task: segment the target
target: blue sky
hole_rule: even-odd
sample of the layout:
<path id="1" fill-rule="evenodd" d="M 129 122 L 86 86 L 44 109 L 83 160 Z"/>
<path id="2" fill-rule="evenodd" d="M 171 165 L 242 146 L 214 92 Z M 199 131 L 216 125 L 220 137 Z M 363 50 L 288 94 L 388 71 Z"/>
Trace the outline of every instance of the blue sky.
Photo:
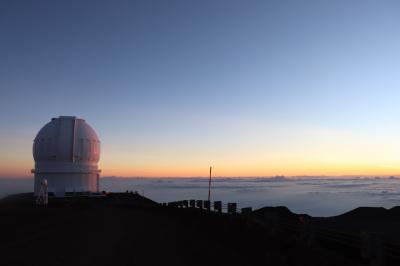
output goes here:
<path id="1" fill-rule="evenodd" d="M 0 125 L 1 152 L 0 175 L 23 175 L 32 164 L 30 151 L 33 138 L 42 125 L 57 115 L 74 115 L 85 118 L 99 133 L 103 149 L 102 162 L 105 173 L 121 175 L 201 175 L 201 169 L 215 163 L 221 166 L 221 175 L 251 175 L 324 173 L 347 174 L 369 171 L 387 173 L 399 163 L 397 149 L 400 145 L 396 138 L 400 130 L 398 123 L 400 87 L 400 4 L 395 1 L 3 1 L 0 5 Z"/>

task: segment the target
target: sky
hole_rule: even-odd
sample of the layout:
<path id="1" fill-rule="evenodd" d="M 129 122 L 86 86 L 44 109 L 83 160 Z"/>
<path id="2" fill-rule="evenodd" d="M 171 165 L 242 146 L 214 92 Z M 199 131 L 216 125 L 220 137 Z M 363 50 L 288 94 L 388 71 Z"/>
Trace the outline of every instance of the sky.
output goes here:
<path id="1" fill-rule="evenodd" d="M 52 117 L 71 115 L 83 118 L 96 130 L 101 141 L 102 153 L 99 165 L 103 176 L 185 177 L 207 175 L 209 165 L 213 165 L 214 173 L 219 176 L 324 175 L 400 175 L 400 3 L 396 1 L 349 0 L 327 1 L 173 1 L 43 1 L 5 1 L 0 2 L 0 177 L 28 177 L 33 166 L 32 144 L 36 134 Z"/>

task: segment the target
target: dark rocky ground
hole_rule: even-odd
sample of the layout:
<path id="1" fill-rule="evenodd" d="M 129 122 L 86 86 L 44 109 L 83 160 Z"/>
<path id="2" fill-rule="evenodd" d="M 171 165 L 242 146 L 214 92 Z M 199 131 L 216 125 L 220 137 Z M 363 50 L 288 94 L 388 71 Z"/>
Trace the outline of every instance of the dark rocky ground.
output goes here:
<path id="1" fill-rule="evenodd" d="M 361 265 L 360 260 L 343 255 L 333 250 L 321 248 L 317 246 L 309 247 L 295 234 L 288 232 L 271 232 L 268 227 L 257 222 L 257 218 L 263 218 L 262 209 L 249 217 L 221 215 L 194 209 L 179 209 L 163 207 L 147 199 L 135 194 L 125 193 L 121 194 L 112 194 L 103 198 L 86 198 L 62 200 L 51 199 L 48 207 L 35 207 L 31 194 L 0 200 L 0 265 L 25 265 L 29 266 L 40 265 L 167 265 L 343 265 Z M 278 210 L 294 219 L 298 219 L 297 215 L 291 214 L 284 210 Z"/>

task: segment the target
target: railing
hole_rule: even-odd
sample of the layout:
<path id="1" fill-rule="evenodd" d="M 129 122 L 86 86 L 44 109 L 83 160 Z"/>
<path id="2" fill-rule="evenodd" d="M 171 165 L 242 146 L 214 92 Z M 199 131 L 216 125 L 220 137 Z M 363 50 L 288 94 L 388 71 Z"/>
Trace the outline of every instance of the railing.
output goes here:
<path id="1" fill-rule="evenodd" d="M 252 212 L 252 207 L 238 208 L 237 203 L 229 202 L 231 203 L 224 203 L 221 201 L 217 201 L 211 202 L 207 200 L 198 200 L 190 199 L 192 200 L 173 201 L 175 202 L 162 203 L 163 206 L 166 206 L 180 208 L 192 208 L 204 210 L 212 212 L 220 213 L 233 214 L 248 214 Z"/>
<path id="2" fill-rule="evenodd" d="M 296 236 L 308 246 L 311 248 L 326 248 L 356 259 L 360 259 L 366 265 L 382 266 L 383 265 L 400 265 L 400 243 L 396 243 L 383 239 L 379 234 L 372 232 L 365 232 L 361 234 L 354 234 L 342 232 L 326 227 L 317 224 L 300 216 L 298 220 L 280 217 L 279 213 L 273 212 L 266 212 L 263 217 L 259 218 L 250 216 L 253 221 L 263 226 L 267 230 L 274 234 L 278 232 L 292 234 Z M 234 215 L 237 214 L 248 215 L 252 213 L 252 207 L 239 208 L 237 203 L 223 203 L 219 201 L 210 202 L 206 200 L 195 200 L 187 200 L 164 203 L 162 205 L 171 207 L 182 208 L 193 208 L 218 213 L 222 213 Z"/>
<path id="3" fill-rule="evenodd" d="M 286 219 L 281 217 L 276 213 L 266 213 L 264 217 L 255 221 L 265 226 L 265 228 L 274 233 L 279 231 L 284 232 L 288 232 L 297 235 L 299 239 L 303 241 L 308 247 L 327 248 L 354 258 L 360 258 L 365 265 L 400 265 L 400 243 L 396 243 L 386 240 L 376 232 L 364 232 L 360 234 L 354 234 L 342 232 L 323 226 L 316 224 L 311 221 L 307 221 L 301 218 L 297 221 L 293 219 Z"/>

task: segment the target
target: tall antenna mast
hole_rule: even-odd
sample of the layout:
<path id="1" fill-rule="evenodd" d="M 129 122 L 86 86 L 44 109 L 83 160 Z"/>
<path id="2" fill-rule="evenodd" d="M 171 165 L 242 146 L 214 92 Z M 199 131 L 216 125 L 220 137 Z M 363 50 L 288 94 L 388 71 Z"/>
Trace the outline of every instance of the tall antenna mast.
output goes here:
<path id="1" fill-rule="evenodd" d="M 208 201 L 210 201 L 211 191 L 211 185 L 212 171 L 212 166 L 210 166 L 209 171 L 209 184 L 208 197 Z"/>

